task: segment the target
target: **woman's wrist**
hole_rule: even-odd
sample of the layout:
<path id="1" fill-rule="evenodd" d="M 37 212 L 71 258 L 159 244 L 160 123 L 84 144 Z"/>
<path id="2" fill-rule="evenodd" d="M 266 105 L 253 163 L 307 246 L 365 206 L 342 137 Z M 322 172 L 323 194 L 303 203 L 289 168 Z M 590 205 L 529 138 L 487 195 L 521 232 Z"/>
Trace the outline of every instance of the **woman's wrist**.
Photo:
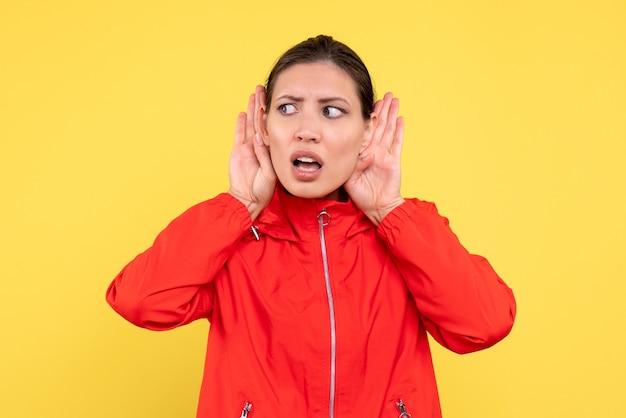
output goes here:
<path id="1" fill-rule="evenodd" d="M 229 190 L 228 193 L 242 203 L 246 208 L 250 214 L 252 222 L 254 221 L 261 211 L 260 207 L 257 203 L 239 196 L 239 195 L 231 190 Z"/>
<path id="2" fill-rule="evenodd" d="M 367 212 L 365 212 L 366 216 L 377 226 L 382 222 L 384 218 L 396 208 L 401 205 L 405 202 L 404 198 L 399 197 L 390 203 L 374 209 Z"/>

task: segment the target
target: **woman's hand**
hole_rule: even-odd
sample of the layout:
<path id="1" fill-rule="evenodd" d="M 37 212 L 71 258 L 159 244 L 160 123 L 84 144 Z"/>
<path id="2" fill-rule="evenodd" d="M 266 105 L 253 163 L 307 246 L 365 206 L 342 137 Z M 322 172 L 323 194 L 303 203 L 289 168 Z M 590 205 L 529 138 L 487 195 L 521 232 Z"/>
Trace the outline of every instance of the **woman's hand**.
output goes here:
<path id="1" fill-rule="evenodd" d="M 360 153 L 358 162 L 354 172 L 344 185 L 346 191 L 354 202 L 375 225 L 379 224 L 388 213 L 404 202 L 400 192 L 401 175 L 400 160 L 404 131 L 404 119 L 398 116 L 399 102 L 391 93 L 387 93 L 382 100 L 375 103 L 374 112 L 379 119 L 369 145 Z"/>
<path id="2" fill-rule="evenodd" d="M 258 116 L 261 108 L 265 106 L 265 91 L 263 86 L 257 86 L 254 94 L 250 96 L 247 111 L 239 114 L 236 125 L 234 145 L 230 155 L 229 172 L 230 187 L 228 192 L 244 204 L 250 213 L 252 220 L 256 219 L 261 210 L 267 206 L 272 197 L 276 183 L 276 175 L 273 168 L 268 150 L 263 143 L 258 131 Z"/>

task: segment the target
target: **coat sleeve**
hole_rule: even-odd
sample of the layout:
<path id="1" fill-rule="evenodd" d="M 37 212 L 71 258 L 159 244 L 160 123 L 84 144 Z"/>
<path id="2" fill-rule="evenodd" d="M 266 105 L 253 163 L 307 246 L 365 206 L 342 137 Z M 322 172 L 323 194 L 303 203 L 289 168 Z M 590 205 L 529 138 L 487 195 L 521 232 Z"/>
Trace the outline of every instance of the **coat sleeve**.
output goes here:
<path id="1" fill-rule="evenodd" d="M 457 353 L 467 353 L 489 347 L 504 338 L 511 330 L 516 312 L 516 303 L 512 291 L 497 274 L 485 258 L 468 253 L 448 226 L 448 220 L 438 214 L 434 204 L 411 198 L 387 215 L 378 227 L 377 234 L 384 240 L 412 295 L 427 330 L 440 344 Z"/>
<path id="2" fill-rule="evenodd" d="M 171 222 L 156 238 L 152 246 L 133 260 L 120 272 L 107 289 L 106 300 L 116 312 L 135 325 L 154 330 L 170 329 L 204 317 L 210 317 L 213 308 L 214 288 L 212 281 L 232 253 L 238 242 L 251 226 L 250 214 L 241 203 L 228 194 L 222 194 L 192 207 Z"/>

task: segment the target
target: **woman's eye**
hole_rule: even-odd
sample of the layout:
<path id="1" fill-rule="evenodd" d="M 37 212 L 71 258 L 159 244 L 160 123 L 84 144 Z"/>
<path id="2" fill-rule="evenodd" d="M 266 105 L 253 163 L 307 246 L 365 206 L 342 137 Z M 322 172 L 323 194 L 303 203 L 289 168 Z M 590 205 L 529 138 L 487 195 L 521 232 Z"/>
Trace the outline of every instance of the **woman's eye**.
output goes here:
<path id="1" fill-rule="evenodd" d="M 341 109 L 336 107 L 330 106 L 326 106 L 328 107 L 324 107 L 323 112 L 322 110 L 323 115 L 329 118 L 336 118 L 342 116 L 345 112 Z"/>
<path id="2" fill-rule="evenodd" d="M 283 104 L 278 106 L 278 109 L 280 113 L 287 115 L 295 113 L 296 109 L 294 105 L 292 104 Z"/>

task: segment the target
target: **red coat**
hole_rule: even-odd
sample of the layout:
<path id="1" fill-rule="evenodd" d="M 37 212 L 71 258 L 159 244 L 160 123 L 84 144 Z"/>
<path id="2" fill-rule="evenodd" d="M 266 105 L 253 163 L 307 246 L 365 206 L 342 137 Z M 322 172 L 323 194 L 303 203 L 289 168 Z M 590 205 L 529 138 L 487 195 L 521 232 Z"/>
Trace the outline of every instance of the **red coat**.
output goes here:
<path id="1" fill-rule="evenodd" d="M 136 325 L 155 330 L 170 329 L 204 317 L 211 322 L 204 375 L 197 416 L 203 418 L 247 416 L 251 418 L 300 416 L 326 418 L 354 418 L 397 417 L 404 411 L 416 418 L 441 416 L 427 333 L 450 350 L 463 354 L 491 346 L 508 334 L 516 314 L 513 294 L 484 258 L 467 253 L 432 203 L 411 199 L 390 213 L 377 228 L 352 203 L 294 198 L 278 190 L 272 201 L 253 224 L 245 207 L 226 193 L 190 208 L 158 235 L 152 247 L 127 265 L 109 287 L 106 299 L 117 312 Z"/>

